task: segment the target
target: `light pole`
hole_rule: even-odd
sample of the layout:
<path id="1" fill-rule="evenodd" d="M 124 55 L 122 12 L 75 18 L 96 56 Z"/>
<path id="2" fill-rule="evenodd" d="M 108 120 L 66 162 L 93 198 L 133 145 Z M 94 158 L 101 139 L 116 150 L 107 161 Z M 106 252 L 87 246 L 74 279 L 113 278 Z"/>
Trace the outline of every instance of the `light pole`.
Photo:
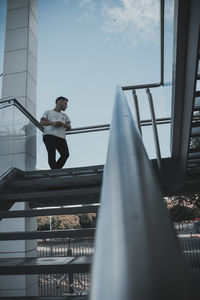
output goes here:
<path id="1" fill-rule="evenodd" d="M 52 240 L 50 237 L 50 256 L 53 256 L 52 241 Z M 50 232 L 52 229 L 52 216 L 50 216 Z"/>

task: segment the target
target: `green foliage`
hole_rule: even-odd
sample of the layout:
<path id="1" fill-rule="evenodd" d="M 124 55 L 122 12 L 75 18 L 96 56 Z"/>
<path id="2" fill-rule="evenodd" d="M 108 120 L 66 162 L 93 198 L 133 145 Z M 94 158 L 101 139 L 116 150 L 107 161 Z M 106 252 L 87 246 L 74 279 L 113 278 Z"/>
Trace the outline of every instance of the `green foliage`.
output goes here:
<path id="1" fill-rule="evenodd" d="M 37 220 L 37 227 L 39 231 L 49 230 L 50 226 L 50 222 L 49 217 L 45 216 L 43 217 L 38 217 Z"/>
<path id="2" fill-rule="evenodd" d="M 54 230 L 58 230 L 71 229 L 80 228 L 80 226 L 79 217 L 74 215 L 62 215 L 60 216 L 54 216 L 52 219 L 52 229 Z"/>
<path id="3" fill-rule="evenodd" d="M 87 213 L 89 214 L 71 215 L 64 215 L 52 216 L 52 230 L 62 230 L 67 229 L 86 228 L 95 227 L 96 225 L 96 214 L 94 213 Z M 50 228 L 50 217 L 44 216 L 46 217 L 39 217 L 37 218 L 38 226 L 38 230 L 49 230 Z"/>
<path id="4" fill-rule="evenodd" d="M 79 219 L 81 227 L 84 228 L 96 227 L 96 214 L 94 213 L 89 213 L 87 214 L 83 214 L 79 215 Z"/>
<path id="5" fill-rule="evenodd" d="M 191 208 L 185 206 L 177 205 L 176 205 L 169 208 L 169 212 L 173 222 L 178 222 L 178 223 L 190 220 L 194 218 L 194 210 Z"/>
<path id="6" fill-rule="evenodd" d="M 177 222 L 179 223 L 191 220 L 194 220 L 195 217 L 199 217 L 200 215 L 200 196 L 198 195 L 193 195 L 189 197 L 183 196 L 176 196 L 170 197 L 165 199 L 165 202 L 169 210 L 170 215 L 173 221 L 173 222 Z"/>

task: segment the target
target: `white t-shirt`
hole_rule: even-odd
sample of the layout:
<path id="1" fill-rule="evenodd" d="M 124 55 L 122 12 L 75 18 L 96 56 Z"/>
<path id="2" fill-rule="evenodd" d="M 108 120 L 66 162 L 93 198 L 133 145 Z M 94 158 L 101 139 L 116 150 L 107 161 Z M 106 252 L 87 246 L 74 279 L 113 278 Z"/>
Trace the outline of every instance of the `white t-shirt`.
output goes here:
<path id="1" fill-rule="evenodd" d="M 47 112 L 46 110 L 42 116 L 42 118 L 44 118 L 49 121 L 53 122 L 60 121 L 64 123 L 64 124 L 68 121 L 70 121 L 69 117 L 64 113 L 55 111 L 53 110 L 48 110 Z M 44 126 L 44 130 L 43 135 L 52 135 L 65 139 L 66 134 L 65 132 L 65 128 L 63 127 L 56 127 L 52 125 L 47 125 L 49 126 Z"/>

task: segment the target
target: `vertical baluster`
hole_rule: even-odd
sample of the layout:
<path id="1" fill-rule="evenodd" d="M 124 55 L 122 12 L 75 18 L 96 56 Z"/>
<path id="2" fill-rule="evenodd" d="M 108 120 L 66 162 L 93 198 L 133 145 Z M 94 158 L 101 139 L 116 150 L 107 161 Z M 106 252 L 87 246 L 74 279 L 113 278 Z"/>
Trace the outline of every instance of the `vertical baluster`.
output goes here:
<path id="1" fill-rule="evenodd" d="M 149 88 L 147 88 L 146 91 L 148 98 L 150 110 L 151 114 L 152 124 L 154 139 L 155 146 L 156 152 L 157 161 L 159 169 L 160 170 L 162 169 L 161 160 L 161 156 L 159 140 L 158 134 L 156 121 L 154 107 L 153 102 L 152 95 Z"/>
<path id="2" fill-rule="evenodd" d="M 135 90 L 133 88 L 132 92 L 134 101 L 135 109 L 136 117 L 137 125 L 141 135 L 142 137 L 142 133 L 141 124 L 140 117 L 139 108 L 137 95 Z"/>

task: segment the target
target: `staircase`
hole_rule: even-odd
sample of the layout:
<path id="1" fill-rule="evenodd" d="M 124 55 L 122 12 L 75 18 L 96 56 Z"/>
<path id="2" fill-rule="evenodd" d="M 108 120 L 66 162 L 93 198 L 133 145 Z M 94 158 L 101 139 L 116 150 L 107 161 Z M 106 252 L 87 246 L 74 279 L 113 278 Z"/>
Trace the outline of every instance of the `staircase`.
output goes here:
<path id="1" fill-rule="evenodd" d="M 188 148 L 187 169 L 187 177 L 190 178 L 195 179 L 195 177 L 199 177 L 200 171 L 200 45 L 199 47 L 199 51 L 196 68 L 195 93 L 194 91 L 193 107 L 191 125 L 190 138 L 190 142 Z"/>
<path id="2" fill-rule="evenodd" d="M 79 214 L 94 212 L 98 212 L 101 185 L 102 181 L 103 165 L 57 170 L 28 171 L 24 172 L 18 169 L 12 169 L 1 181 L 1 188 L 0 213 L 1 219 L 6 218 L 13 218 L 60 215 Z M 89 273 L 93 256 L 87 254 L 74 256 L 73 251 L 68 256 L 56 257 L 57 256 L 45 257 L 11 258 L 0 258 L 0 275 L 44 274 L 54 274 L 61 273 L 65 274 L 84 273 Z M 61 238 L 83 238 L 94 237 L 95 229 L 89 229 L 58 230 L 50 231 L 7 232 L 0 232 L 0 239 L 1 241 Z M 31 209 L 27 210 L 13 210 L 9 211 L 9 209 L 15 202 L 28 202 Z M 70 295 L 74 299 L 79 299 L 74 297 L 76 293 Z M 42 299 L 39 297 L 34 297 L 30 299 Z M 86 295 L 80 299 L 86 299 Z M 22 297 L 19 299 L 29 299 Z"/>

